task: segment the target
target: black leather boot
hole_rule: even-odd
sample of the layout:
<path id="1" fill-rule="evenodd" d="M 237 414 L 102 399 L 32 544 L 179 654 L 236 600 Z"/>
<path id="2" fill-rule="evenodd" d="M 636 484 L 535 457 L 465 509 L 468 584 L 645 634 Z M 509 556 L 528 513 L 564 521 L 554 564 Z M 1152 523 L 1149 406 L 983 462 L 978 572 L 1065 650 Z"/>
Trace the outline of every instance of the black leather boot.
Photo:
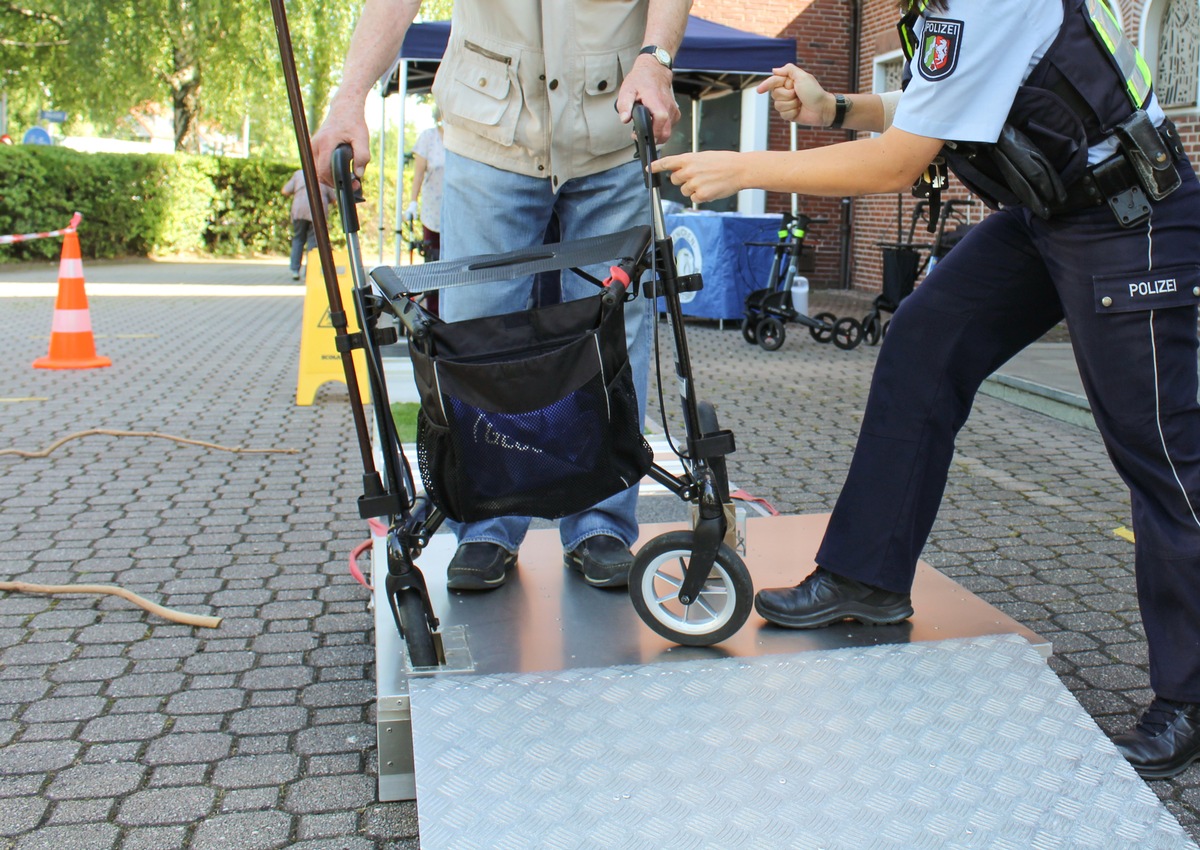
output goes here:
<path id="1" fill-rule="evenodd" d="M 1114 736 L 1113 741 L 1119 751 L 1143 778 L 1152 779 L 1170 778 L 1182 772 L 1193 762 L 1200 758 L 1200 704 L 1181 703 L 1156 697 L 1133 730 Z"/>
<path id="2" fill-rule="evenodd" d="M 755 596 L 755 608 L 763 618 L 774 624 L 791 628 L 818 628 L 849 619 L 870 625 L 881 625 L 901 622 L 913 614 L 910 595 L 891 592 L 864 584 L 818 567 L 809 577 L 794 588 L 764 589 Z"/>

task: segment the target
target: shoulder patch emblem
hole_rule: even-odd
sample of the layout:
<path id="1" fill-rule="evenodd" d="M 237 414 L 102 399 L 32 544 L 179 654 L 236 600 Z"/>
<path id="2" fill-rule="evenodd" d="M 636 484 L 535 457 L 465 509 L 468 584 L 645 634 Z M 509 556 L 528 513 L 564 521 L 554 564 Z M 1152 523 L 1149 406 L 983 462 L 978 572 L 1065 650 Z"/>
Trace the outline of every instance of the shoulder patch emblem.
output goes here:
<path id="1" fill-rule="evenodd" d="M 963 29 L 963 21 L 936 18 L 927 18 L 922 32 L 918 62 L 918 71 L 923 78 L 932 81 L 941 80 L 951 75 L 955 69 L 959 55 Z"/>

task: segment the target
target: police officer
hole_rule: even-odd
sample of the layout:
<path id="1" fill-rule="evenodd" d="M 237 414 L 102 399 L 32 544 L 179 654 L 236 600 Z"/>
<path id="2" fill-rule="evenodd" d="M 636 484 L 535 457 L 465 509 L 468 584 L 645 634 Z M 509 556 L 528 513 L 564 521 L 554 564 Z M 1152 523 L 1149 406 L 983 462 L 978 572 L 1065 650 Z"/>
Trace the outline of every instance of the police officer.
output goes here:
<path id="1" fill-rule="evenodd" d="M 655 165 L 695 201 L 709 201 L 745 188 L 834 196 L 900 191 L 915 183 L 936 195 L 945 165 L 997 212 L 985 218 L 898 308 L 880 352 L 853 461 L 816 558 L 818 568 L 796 587 L 762 590 L 754 601 L 761 616 L 784 627 L 813 628 L 851 619 L 870 624 L 898 622 L 912 615 L 910 591 L 917 561 L 936 516 L 958 432 L 985 377 L 1066 317 L 1085 389 L 1110 457 L 1131 492 L 1137 588 L 1148 643 L 1154 700 L 1134 729 L 1114 739 L 1123 754 L 1147 779 L 1174 776 L 1200 757 L 1200 407 L 1197 403 L 1197 304 L 1200 300 L 1200 184 L 1150 89 L 1150 74 L 1102 0 L 907 0 L 901 30 L 908 60 L 904 93 L 831 95 L 804 71 L 789 64 L 764 83 L 781 115 L 800 124 L 877 131 L 879 135 L 803 152 L 709 152 L 665 158 Z"/>

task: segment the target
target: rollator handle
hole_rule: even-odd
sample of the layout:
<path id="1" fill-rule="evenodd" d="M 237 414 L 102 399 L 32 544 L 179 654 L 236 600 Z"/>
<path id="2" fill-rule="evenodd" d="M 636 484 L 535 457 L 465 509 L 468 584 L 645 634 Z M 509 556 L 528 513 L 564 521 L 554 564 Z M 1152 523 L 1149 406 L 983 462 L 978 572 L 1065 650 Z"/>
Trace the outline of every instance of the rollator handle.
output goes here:
<path id="1" fill-rule="evenodd" d="M 656 144 L 653 133 L 653 119 L 647 107 L 639 101 L 633 105 L 632 114 L 638 155 L 643 165 L 643 177 L 647 188 L 661 188 L 661 174 L 651 173 L 649 165 L 658 159 Z"/>
<path id="2" fill-rule="evenodd" d="M 347 143 L 343 143 L 336 148 L 332 156 L 332 170 L 339 212 L 345 234 L 358 233 L 359 225 L 356 204 L 365 201 L 360 186 L 355 187 L 354 183 L 352 147 Z"/>

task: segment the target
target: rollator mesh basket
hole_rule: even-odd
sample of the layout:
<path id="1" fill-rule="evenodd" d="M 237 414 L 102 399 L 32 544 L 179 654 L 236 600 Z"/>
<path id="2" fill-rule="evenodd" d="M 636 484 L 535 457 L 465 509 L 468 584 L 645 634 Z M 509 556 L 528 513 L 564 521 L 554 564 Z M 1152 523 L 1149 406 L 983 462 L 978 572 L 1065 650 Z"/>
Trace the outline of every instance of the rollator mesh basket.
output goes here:
<path id="1" fill-rule="evenodd" d="M 899 303 L 913 291 L 921 254 L 915 249 L 903 247 L 887 247 L 882 250 L 883 262 L 883 283 L 880 306 L 886 309 L 893 311 L 898 307 Z"/>
<path id="2" fill-rule="evenodd" d="M 648 472 L 654 456 L 641 433 L 636 396 L 625 343 L 623 303 L 606 304 L 600 295 L 538 309 L 453 323 L 435 323 L 427 340 L 409 345 L 421 406 L 418 416 L 418 465 L 427 496 L 453 520 L 474 521 L 509 515 L 557 518 L 579 512 L 633 485 Z"/>

